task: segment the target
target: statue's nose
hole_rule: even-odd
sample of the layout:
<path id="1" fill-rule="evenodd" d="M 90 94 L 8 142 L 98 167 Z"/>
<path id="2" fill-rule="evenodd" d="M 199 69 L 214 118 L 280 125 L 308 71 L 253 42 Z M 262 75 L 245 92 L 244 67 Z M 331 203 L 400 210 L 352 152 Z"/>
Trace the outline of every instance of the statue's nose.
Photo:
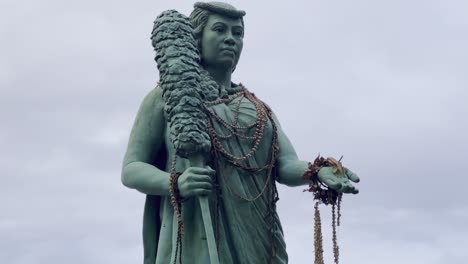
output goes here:
<path id="1" fill-rule="evenodd" d="M 228 32 L 226 35 L 226 36 L 225 40 L 224 40 L 226 44 L 232 45 L 236 44 L 235 43 L 232 33 Z"/>

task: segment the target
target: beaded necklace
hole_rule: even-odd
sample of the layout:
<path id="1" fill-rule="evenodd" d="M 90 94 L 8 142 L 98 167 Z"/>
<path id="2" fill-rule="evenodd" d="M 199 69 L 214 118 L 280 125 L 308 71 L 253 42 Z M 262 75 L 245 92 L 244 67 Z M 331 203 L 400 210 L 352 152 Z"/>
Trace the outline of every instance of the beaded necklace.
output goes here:
<path id="1" fill-rule="evenodd" d="M 248 172 L 254 174 L 267 170 L 267 178 L 264 185 L 258 194 L 252 197 L 245 197 L 234 191 L 229 185 L 229 179 L 227 179 L 227 175 L 223 175 L 224 181 L 228 190 L 238 198 L 246 202 L 254 202 L 264 195 L 268 195 L 267 218 L 271 244 L 271 253 L 269 261 L 271 263 L 276 253 L 276 247 L 274 241 L 274 235 L 278 227 L 275 217 L 276 209 L 276 202 L 279 200 L 276 185 L 276 180 L 275 163 L 279 150 L 277 126 L 273 118 L 271 109 L 263 102 L 250 92 L 240 83 L 241 91 L 234 93 L 226 98 L 222 98 L 209 102 L 205 103 L 207 113 L 210 118 L 208 126 L 209 133 L 212 143 L 212 151 L 215 158 L 216 170 L 219 174 L 219 158 L 223 158 L 228 163 L 237 168 Z M 254 155 L 265 135 L 265 130 L 269 120 L 273 130 L 271 143 L 270 156 L 269 160 L 262 167 L 250 167 L 241 161 L 245 161 Z M 221 142 L 232 137 L 252 141 L 252 147 L 245 155 L 239 156 L 234 155 L 226 150 Z M 231 103 L 235 98 L 239 98 L 234 111 L 234 121 L 231 123 L 218 116 L 214 111 L 209 109 L 208 106 L 223 103 Z M 250 124 L 242 126 L 238 124 L 240 104 L 244 99 L 249 100 L 254 106 L 256 113 L 256 120 Z M 215 122 L 229 131 L 229 135 L 223 135 L 214 128 Z M 253 135 L 248 135 L 246 131 L 253 128 L 254 132 Z M 219 190 L 216 192 L 217 200 L 217 206 L 219 206 Z M 219 226 L 219 219 L 215 219 L 216 226 Z"/>
<path id="2" fill-rule="evenodd" d="M 215 204 L 214 225 L 216 242 L 219 243 L 220 217 L 220 209 L 221 189 L 219 185 L 220 163 L 221 158 L 236 168 L 243 170 L 252 174 L 256 174 L 263 171 L 267 171 L 267 178 L 259 193 L 252 197 L 245 197 L 234 191 L 229 185 L 228 175 L 222 175 L 227 189 L 235 196 L 239 199 L 246 202 L 254 202 L 262 196 L 267 195 L 269 201 L 267 208 L 267 224 L 270 232 L 271 248 L 271 253 L 269 262 L 271 262 L 276 253 L 276 247 L 274 241 L 274 235 L 278 227 L 275 216 L 276 210 L 276 203 L 279 199 L 276 184 L 276 175 L 275 166 L 276 160 L 279 150 L 277 126 L 273 118 L 271 109 L 263 102 L 250 92 L 240 83 L 239 86 L 231 89 L 232 94 L 212 101 L 207 101 L 203 103 L 203 112 L 205 112 L 208 118 L 207 127 L 211 142 L 211 151 L 215 171 L 217 172 L 213 178 L 214 200 Z M 181 264 L 183 226 L 181 208 L 182 202 L 177 190 L 177 180 L 181 173 L 175 171 L 176 158 L 174 155 L 171 167 L 171 203 L 175 210 L 177 218 L 178 226 L 176 248 L 176 256 Z M 265 130 L 269 120 L 272 127 L 272 132 L 271 147 L 268 161 L 263 165 L 259 167 L 251 167 L 245 162 L 255 154 L 265 135 Z M 224 148 L 222 141 L 234 138 L 251 141 L 252 148 L 245 155 L 239 156 L 234 155 Z M 246 125 L 240 125 L 239 120 L 240 106 L 243 100 L 248 100 L 254 105 L 256 116 L 255 120 L 251 123 Z M 235 106 L 234 113 L 234 119 L 232 123 L 220 117 L 209 107 L 219 104 L 226 104 L 231 103 L 234 99 L 239 99 Z M 224 128 L 230 133 L 226 135 L 222 134 L 215 129 L 215 124 Z M 248 134 L 248 130 L 254 130 L 253 134 Z"/>

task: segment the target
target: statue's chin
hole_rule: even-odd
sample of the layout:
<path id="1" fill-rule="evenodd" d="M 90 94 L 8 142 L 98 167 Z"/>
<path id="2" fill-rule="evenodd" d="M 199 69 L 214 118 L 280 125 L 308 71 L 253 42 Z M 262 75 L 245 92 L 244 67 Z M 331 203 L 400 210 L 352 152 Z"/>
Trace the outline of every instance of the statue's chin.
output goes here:
<path id="1" fill-rule="evenodd" d="M 231 72 L 235 69 L 236 63 L 231 59 L 226 59 L 224 60 L 220 60 L 215 63 L 209 64 L 202 63 L 201 67 L 202 66 L 205 69 L 211 68 L 212 69 L 222 70 L 227 71 L 231 71 Z"/>
<path id="2" fill-rule="evenodd" d="M 226 62 L 219 65 L 219 68 L 225 69 L 227 71 L 232 71 L 233 68 L 235 68 L 235 64 L 231 61 L 226 61 Z"/>

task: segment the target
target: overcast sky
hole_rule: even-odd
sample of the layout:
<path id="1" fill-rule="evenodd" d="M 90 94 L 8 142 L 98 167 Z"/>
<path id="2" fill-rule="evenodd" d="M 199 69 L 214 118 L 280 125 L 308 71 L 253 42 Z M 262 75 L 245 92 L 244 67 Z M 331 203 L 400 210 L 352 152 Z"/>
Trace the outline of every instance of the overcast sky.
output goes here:
<path id="1" fill-rule="evenodd" d="M 344 196 L 342 225 L 339 230 L 341 262 L 347 264 L 465 264 L 468 257 L 468 199 L 465 194 L 468 187 L 468 2 L 464 0 L 398 0 L 386 1 L 365 0 L 231 1 L 235 7 L 246 10 L 244 50 L 233 80 L 242 83 L 271 106 L 302 159 L 312 161 L 319 152 L 325 156 L 344 157 L 343 163 L 361 176 L 360 194 Z M 0 6 L 0 263 L 26 264 L 107 264 L 142 263 L 143 255 L 141 233 L 144 195 L 124 187 L 120 181 L 121 164 L 132 123 L 141 100 L 156 85 L 158 74 L 150 39 L 153 19 L 164 10 L 173 9 L 189 15 L 194 1 L 125 1 L 1 0 Z M 311 195 L 298 188 L 281 187 L 279 208 L 291 264 L 313 263 L 313 203 Z M 322 206 L 326 263 L 332 263 L 330 210 Z"/>

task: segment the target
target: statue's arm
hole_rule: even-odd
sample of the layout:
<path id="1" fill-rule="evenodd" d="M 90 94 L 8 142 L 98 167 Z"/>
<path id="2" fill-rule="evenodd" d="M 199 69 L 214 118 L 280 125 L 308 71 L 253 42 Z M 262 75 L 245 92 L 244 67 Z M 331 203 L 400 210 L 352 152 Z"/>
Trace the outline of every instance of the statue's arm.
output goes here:
<path id="1" fill-rule="evenodd" d="M 277 158 L 278 174 L 278 182 L 282 183 L 289 186 L 295 186 L 306 185 L 310 183 L 309 179 L 304 179 L 303 175 L 308 168 L 309 162 L 299 160 L 295 151 L 291 143 L 281 128 L 276 118 L 274 117 L 278 126 L 278 138 L 280 150 Z M 322 168 L 321 168 L 317 175 L 319 180 L 329 188 L 339 192 L 356 194 L 360 191 L 350 182 L 359 182 L 360 180 L 358 176 L 346 168 L 345 167 L 344 174 L 346 177 L 337 176 L 334 172 L 332 167 L 327 166 Z"/>
<path id="2" fill-rule="evenodd" d="M 290 186 L 295 186 L 306 185 L 311 182 L 303 178 L 304 173 L 308 168 L 308 162 L 299 159 L 293 146 L 288 138 L 281 128 L 280 124 L 275 116 L 273 116 L 274 120 L 277 125 L 278 138 L 279 148 L 280 148 L 277 159 L 278 173 L 278 182 Z"/>
<path id="3" fill-rule="evenodd" d="M 164 104 L 162 96 L 162 90 L 158 87 L 150 92 L 144 99 L 141 105 L 134 123 L 131 133 L 126 153 L 124 158 L 121 179 L 123 184 L 128 187 L 147 194 L 158 195 L 169 195 L 169 173 L 159 169 L 151 164 L 157 157 L 156 156 L 160 148 L 165 147 L 164 141 L 165 139 L 165 119 L 163 114 Z"/>

